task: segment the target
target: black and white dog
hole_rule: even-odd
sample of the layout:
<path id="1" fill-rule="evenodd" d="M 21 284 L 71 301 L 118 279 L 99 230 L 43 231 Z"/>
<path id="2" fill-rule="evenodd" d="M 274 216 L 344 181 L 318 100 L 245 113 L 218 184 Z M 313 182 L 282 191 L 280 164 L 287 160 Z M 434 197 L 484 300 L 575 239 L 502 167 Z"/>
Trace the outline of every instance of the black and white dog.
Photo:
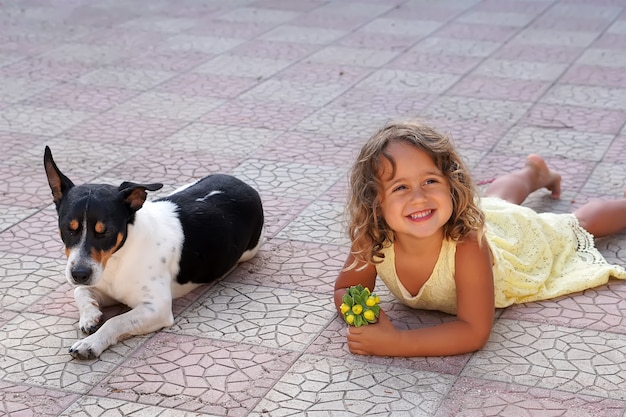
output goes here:
<path id="1" fill-rule="evenodd" d="M 142 184 L 123 182 L 119 187 L 103 184 L 87 184 L 75 186 L 55 165 L 50 149 L 45 147 L 44 166 L 58 215 L 58 226 L 67 257 L 66 278 L 76 287 L 74 293 L 80 316 L 79 328 L 89 336 L 75 343 L 68 351 L 73 357 L 83 359 L 96 358 L 111 345 L 127 337 L 149 333 L 173 324 L 172 300 L 189 292 L 199 285 L 210 282 L 227 274 L 241 262 L 251 259 L 257 253 L 262 241 L 264 216 L 260 197 L 256 190 L 235 177 L 220 174 L 210 175 L 152 202 L 146 201 L 147 191 L 159 190 L 163 184 Z M 101 324 L 101 308 L 120 302 L 132 309 Z"/>

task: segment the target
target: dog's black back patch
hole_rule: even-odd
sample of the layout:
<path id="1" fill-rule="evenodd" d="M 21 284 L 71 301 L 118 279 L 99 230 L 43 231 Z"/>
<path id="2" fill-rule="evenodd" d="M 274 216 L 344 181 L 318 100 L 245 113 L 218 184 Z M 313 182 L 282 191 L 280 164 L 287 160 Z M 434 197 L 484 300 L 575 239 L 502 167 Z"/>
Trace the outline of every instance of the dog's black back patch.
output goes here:
<path id="1" fill-rule="evenodd" d="M 205 177 L 189 187 L 172 195 L 162 198 L 156 201 L 169 201 L 177 205 L 178 215 L 184 232 L 184 239 L 180 263 L 180 270 L 176 279 L 178 283 L 207 283 L 226 274 L 241 257 L 243 253 L 256 247 L 261 237 L 264 219 L 261 198 L 255 189 L 238 179 L 228 175 L 216 174 Z"/>

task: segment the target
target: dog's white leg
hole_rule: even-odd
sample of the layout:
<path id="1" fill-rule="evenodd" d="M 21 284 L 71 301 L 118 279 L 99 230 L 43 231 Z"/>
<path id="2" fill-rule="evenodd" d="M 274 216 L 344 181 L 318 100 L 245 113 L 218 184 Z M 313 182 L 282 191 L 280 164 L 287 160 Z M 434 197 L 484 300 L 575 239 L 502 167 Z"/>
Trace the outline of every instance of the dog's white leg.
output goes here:
<path id="1" fill-rule="evenodd" d="M 141 303 L 128 312 L 119 315 L 107 320 L 97 331 L 84 339 L 77 342 L 69 349 L 70 354 L 75 358 L 80 359 L 92 359 L 96 358 L 106 349 L 113 344 L 130 336 L 146 334 L 172 325 L 174 321 L 172 313 L 171 297 L 169 300 L 155 300 Z"/>
<path id="2" fill-rule="evenodd" d="M 74 291 L 74 296 L 79 312 L 79 326 L 81 331 L 86 334 L 91 334 L 95 332 L 100 325 L 102 314 L 101 308 L 113 304 L 115 301 L 94 287 L 76 287 Z"/>

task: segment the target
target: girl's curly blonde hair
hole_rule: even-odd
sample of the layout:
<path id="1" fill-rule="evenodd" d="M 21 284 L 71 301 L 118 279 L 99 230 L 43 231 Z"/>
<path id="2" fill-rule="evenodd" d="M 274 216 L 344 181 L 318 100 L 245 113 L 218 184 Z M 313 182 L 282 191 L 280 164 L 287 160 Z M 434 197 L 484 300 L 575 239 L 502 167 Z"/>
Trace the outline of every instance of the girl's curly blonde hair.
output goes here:
<path id="1" fill-rule="evenodd" d="M 395 142 L 407 143 L 427 153 L 441 171 L 449 180 L 453 209 L 450 219 L 444 226 L 444 237 L 454 240 L 461 240 L 474 231 L 478 232 L 480 241 L 484 226 L 484 215 L 476 203 L 476 188 L 465 164 L 449 139 L 428 126 L 417 122 L 393 122 L 388 124 L 372 136 L 362 148 L 358 157 L 352 168 L 350 179 L 350 196 L 347 208 L 349 236 L 352 242 L 352 254 L 356 261 L 346 269 L 351 269 L 359 265 L 381 263 L 383 256 L 382 249 L 394 240 L 394 233 L 385 222 L 381 210 L 382 182 L 380 176 L 383 171 L 384 159 L 390 162 L 395 175 L 395 162 L 386 151 L 389 144 Z"/>

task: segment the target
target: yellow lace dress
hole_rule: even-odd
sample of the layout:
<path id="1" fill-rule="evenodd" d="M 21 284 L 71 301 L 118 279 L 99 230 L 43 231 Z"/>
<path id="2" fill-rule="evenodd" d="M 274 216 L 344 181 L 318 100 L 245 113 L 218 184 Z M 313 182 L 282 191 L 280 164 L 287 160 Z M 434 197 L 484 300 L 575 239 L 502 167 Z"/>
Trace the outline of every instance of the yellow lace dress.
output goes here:
<path id="1" fill-rule="evenodd" d="M 494 270 L 495 307 L 502 308 L 514 304 L 548 299 L 606 284 L 610 277 L 626 280 L 626 270 L 621 266 L 609 264 L 595 247 L 593 236 L 580 227 L 574 215 L 570 214 L 538 213 L 529 208 L 512 204 L 497 198 L 488 197 L 481 200 L 481 207 L 485 214 L 487 227 L 485 234 L 494 258 Z M 412 296 L 403 286 L 396 274 L 393 244 L 382 250 L 385 256 L 383 262 L 377 265 L 378 276 L 399 301 L 412 308 L 443 311 L 452 314 L 456 314 L 455 263 L 456 241 L 445 240 L 432 274 L 416 296 Z"/>

